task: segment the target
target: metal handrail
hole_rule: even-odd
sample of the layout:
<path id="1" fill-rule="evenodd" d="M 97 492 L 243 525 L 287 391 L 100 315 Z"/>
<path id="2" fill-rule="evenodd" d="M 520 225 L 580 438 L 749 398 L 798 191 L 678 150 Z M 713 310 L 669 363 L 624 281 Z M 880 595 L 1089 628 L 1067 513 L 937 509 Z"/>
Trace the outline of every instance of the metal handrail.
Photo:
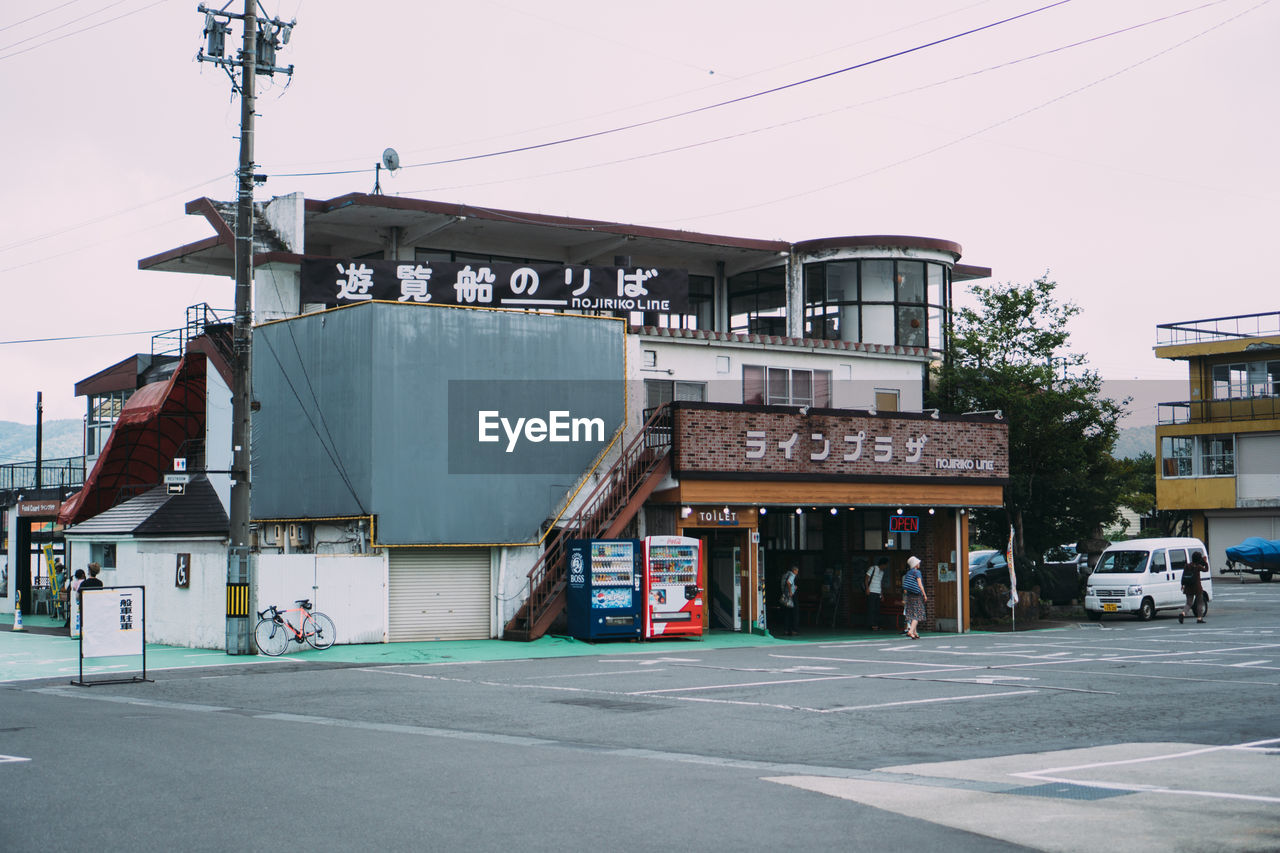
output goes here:
<path id="1" fill-rule="evenodd" d="M 58 487 L 81 486 L 84 482 L 86 456 L 81 456 L 41 460 L 40 469 L 40 481 L 42 487 Z M 0 491 L 27 489 L 34 488 L 36 481 L 36 462 L 0 463 Z"/>
<path id="2" fill-rule="evenodd" d="M 1280 419 L 1280 397 L 1265 397 L 1233 398 L 1179 401 L 1157 403 L 1157 424 L 1166 425 Z"/>
<path id="3" fill-rule="evenodd" d="M 531 629 L 560 591 L 564 582 L 566 547 L 571 539 L 594 538 L 605 532 L 635 493 L 670 450 L 672 418 L 670 405 L 665 405 L 653 411 L 636 437 L 624 448 L 619 458 L 575 512 L 561 527 L 555 529 L 547 540 L 542 554 L 527 574 L 529 596 L 513 618 L 513 622 L 524 616 L 525 625 Z"/>
<path id="4" fill-rule="evenodd" d="M 1280 312 L 1263 312 L 1177 322 L 1157 325 L 1157 346 L 1163 346 L 1221 340 L 1229 340 L 1280 335 Z"/>

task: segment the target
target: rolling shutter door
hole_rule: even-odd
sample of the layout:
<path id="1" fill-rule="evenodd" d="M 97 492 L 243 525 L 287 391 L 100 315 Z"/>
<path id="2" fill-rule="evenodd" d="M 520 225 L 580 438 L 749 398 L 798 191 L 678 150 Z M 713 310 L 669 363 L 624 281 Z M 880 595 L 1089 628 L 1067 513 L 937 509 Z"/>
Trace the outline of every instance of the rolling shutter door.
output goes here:
<path id="1" fill-rule="evenodd" d="M 485 639 L 490 638 L 490 549 L 448 549 L 394 549 L 390 555 L 389 576 L 389 641 L 411 641 Z"/>

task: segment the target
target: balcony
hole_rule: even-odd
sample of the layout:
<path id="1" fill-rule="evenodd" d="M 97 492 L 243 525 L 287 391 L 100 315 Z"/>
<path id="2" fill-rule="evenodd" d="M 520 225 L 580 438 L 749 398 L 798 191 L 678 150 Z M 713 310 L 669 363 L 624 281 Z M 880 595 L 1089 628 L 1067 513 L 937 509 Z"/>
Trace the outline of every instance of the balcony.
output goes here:
<path id="1" fill-rule="evenodd" d="M 39 475 L 37 479 L 37 467 L 35 461 L 0 464 L 0 491 L 12 491 L 35 488 L 38 479 L 41 487 L 78 487 L 83 485 L 85 472 L 85 456 L 41 460 Z"/>
<path id="2" fill-rule="evenodd" d="M 1195 423 L 1234 422 L 1260 420 L 1280 420 L 1280 397 L 1259 397 L 1169 402 L 1157 403 L 1157 424 L 1164 425 Z"/>
<path id="3" fill-rule="evenodd" d="M 1255 314 L 1238 315 L 1157 325 L 1157 347 L 1255 338 L 1280 335 L 1280 311 Z"/>

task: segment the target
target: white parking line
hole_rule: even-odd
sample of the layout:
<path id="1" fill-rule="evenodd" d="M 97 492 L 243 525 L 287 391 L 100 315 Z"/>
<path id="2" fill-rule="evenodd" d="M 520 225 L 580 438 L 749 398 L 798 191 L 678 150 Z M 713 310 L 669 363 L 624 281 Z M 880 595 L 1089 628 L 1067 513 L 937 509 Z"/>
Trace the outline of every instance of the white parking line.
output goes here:
<path id="1" fill-rule="evenodd" d="M 0 755 L 0 763 L 9 763 L 24 762 L 32 760 L 28 757 L 4 755 Z"/>
<path id="2" fill-rule="evenodd" d="M 798 707 L 797 710 L 809 711 L 819 713 L 832 713 L 893 707 L 940 703 L 1005 697 L 1030 694 L 1038 692 L 1034 689 L 1016 691 L 949 697 L 913 700 L 853 706 L 847 706 L 825 709 Z"/>
<path id="3" fill-rule="evenodd" d="M 1137 758 L 1060 767 L 1010 774 L 1016 777 L 1038 781 L 1134 792 L 1157 793 L 1280 804 L 1280 797 L 1217 791 L 1178 789 L 1155 785 L 1127 784 L 1101 780 L 1055 775 L 1069 772 L 1095 770 L 1104 768 L 1192 757 L 1209 753 L 1231 750 L 1257 751 L 1259 747 L 1280 743 L 1280 738 L 1231 745 L 1208 747 L 1200 749 Z"/>

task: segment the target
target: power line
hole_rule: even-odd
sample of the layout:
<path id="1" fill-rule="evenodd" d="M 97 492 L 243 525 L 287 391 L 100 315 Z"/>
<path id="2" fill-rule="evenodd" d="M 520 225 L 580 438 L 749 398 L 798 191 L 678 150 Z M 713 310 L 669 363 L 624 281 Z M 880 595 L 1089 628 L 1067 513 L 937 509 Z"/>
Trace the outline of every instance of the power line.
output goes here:
<path id="1" fill-rule="evenodd" d="M 491 181 L 457 184 L 405 192 L 410 195 L 423 192 L 434 192 L 500 184 L 564 175 L 676 153 L 791 126 L 899 97 L 917 93 L 1052 55 L 1147 27 L 1231 1 L 1227 0 L 1212 0 L 1203 4 L 1040 52 L 912 88 L 906 89 L 847 105 L 759 127 L 622 158 L 524 176 L 508 177 Z"/>
<path id="2" fill-rule="evenodd" d="M 147 5 L 121 14 L 115 17 L 48 40 L 16 52 L 0 57 L 0 61 L 4 61 L 62 40 L 97 28 L 109 24 L 114 23 L 139 12 L 144 11 L 165 2 L 165 0 L 157 0 Z M 0 49 L 4 50 L 30 40 L 26 39 Z M 124 0 L 117 0 L 112 6 L 116 5 Z M 110 6 L 97 10 L 103 11 Z M 97 12 L 84 16 L 88 17 Z"/>
<path id="3" fill-rule="evenodd" d="M 1269 4 L 1273 0 L 1263 0 L 1255 5 L 1164 49 L 1111 73 L 1034 106 L 934 147 L 849 177 L 843 180 L 761 202 L 730 209 L 684 217 L 677 220 L 659 220 L 650 224 L 679 221 L 684 222 L 727 215 L 792 200 L 845 185 L 861 179 L 926 157 L 1010 123 L 1110 80 L 1175 50 Z"/>
<path id="4" fill-rule="evenodd" d="M 34 34 L 11 44 L 0 46 L 0 51 L 7 50 L 65 28 L 81 21 L 99 14 L 126 1 L 124 0 L 114 0 L 106 5 L 65 22 L 42 32 Z"/>
<path id="5" fill-rule="evenodd" d="M 596 138 L 650 126 L 744 102 L 791 89 L 885 62 L 985 31 L 1069 3 L 1073 0 L 1057 0 L 1046 5 L 958 33 L 838 69 L 745 95 L 655 118 L 606 129 L 548 141 L 483 153 L 401 166 L 407 169 L 460 163 L 537 150 Z M 329 176 L 362 173 L 368 169 L 279 174 L 275 177 L 306 177 Z"/>
<path id="6" fill-rule="evenodd" d="M 16 27 L 71 5 L 82 1 L 80 0 L 69 0 L 57 6 L 29 17 L 4 26 L 0 28 L 0 32 Z"/>
<path id="7" fill-rule="evenodd" d="M 127 214 L 192 191 L 232 176 L 232 172 L 218 176 L 133 206 L 87 220 L 53 231 L 31 237 L 24 238 L 7 244 L 0 244 L 0 253 L 23 247 L 117 217 Z"/>
<path id="8" fill-rule="evenodd" d="M 9 345 L 43 343 L 118 337 L 153 335 L 172 330 L 166 329 L 148 330 L 128 332 L 88 334 L 82 335 L 0 341 L 0 345 Z"/>

